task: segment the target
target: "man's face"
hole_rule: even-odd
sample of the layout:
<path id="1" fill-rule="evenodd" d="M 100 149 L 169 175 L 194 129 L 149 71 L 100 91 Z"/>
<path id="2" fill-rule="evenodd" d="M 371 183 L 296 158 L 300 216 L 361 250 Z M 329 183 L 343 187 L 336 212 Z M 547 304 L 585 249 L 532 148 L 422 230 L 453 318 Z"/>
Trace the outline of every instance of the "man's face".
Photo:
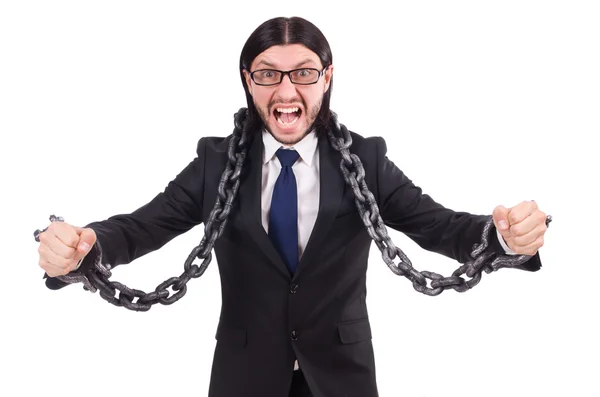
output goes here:
<path id="1" fill-rule="evenodd" d="M 306 85 L 292 84 L 289 75 L 285 75 L 281 83 L 273 86 L 261 86 L 251 80 L 249 71 L 244 71 L 248 87 L 254 103 L 267 129 L 275 139 L 283 144 L 292 145 L 300 141 L 311 129 L 320 109 L 323 97 L 329 87 L 333 69 L 331 65 L 315 84 Z M 318 56 L 308 48 L 300 44 L 290 44 L 292 45 L 272 46 L 257 56 L 250 66 L 250 72 L 262 69 L 271 69 L 285 71 L 301 68 L 315 68 L 322 72 L 323 66 Z"/>

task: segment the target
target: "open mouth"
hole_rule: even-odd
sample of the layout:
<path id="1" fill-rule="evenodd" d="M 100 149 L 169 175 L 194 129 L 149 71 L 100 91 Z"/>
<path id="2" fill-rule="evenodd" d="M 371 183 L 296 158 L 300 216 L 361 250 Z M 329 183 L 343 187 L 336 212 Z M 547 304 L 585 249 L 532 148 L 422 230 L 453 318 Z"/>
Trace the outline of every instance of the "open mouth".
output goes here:
<path id="1" fill-rule="evenodd" d="M 302 112 L 301 108 L 295 107 L 290 108 L 275 108 L 273 112 L 274 117 L 281 126 L 288 127 L 296 123 L 300 119 Z"/>

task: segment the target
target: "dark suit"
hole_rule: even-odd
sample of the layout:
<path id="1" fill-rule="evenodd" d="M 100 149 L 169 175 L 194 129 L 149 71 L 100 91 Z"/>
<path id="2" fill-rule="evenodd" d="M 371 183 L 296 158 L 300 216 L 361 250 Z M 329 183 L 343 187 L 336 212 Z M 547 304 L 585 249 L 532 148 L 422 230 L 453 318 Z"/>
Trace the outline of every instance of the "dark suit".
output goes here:
<path id="1" fill-rule="evenodd" d="M 366 302 L 366 271 L 371 240 L 357 212 L 352 192 L 345 184 L 339 168 L 341 157 L 322 136 L 319 141 L 320 169 L 320 210 L 310 239 L 295 273 L 292 277 L 262 227 L 260 216 L 262 141 L 256 138 L 250 148 L 239 192 L 226 229 L 214 247 L 222 285 L 222 309 L 216 335 L 217 340 L 209 396 L 214 397 L 283 397 L 288 395 L 293 374 L 293 363 L 297 358 L 314 397 L 373 397 L 378 396 L 370 326 Z M 115 265 L 124 264 L 161 247 L 173 238 L 206 220 L 216 200 L 217 187 L 227 158 L 228 139 L 210 137 L 199 140 L 196 158 L 153 200 L 131 214 L 116 215 L 106 220 L 89 224 L 96 232 L 103 251 L 103 262 Z M 468 261 L 473 244 L 479 242 L 487 216 L 456 212 L 445 208 L 421 192 L 386 156 L 386 144 L 382 138 L 364 138 L 352 132 L 353 144 L 351 150 L 363 160 L 366 181 L 377 201 L 386 225 L 406 234 L 423 248 L 463 262 Z M 540 260 L 537 254 L 522 267 L 527 270 L 539 270 Z M 505 253 L 496 239 L 492 238 L 491 251 Z M 58 280 L 48 279 L 49 287 L 60 288 Z M 409 284 L 402 283 L 401 288 L 412 288 Z M 85 260 L 80 271 L 87 271 Z"/>

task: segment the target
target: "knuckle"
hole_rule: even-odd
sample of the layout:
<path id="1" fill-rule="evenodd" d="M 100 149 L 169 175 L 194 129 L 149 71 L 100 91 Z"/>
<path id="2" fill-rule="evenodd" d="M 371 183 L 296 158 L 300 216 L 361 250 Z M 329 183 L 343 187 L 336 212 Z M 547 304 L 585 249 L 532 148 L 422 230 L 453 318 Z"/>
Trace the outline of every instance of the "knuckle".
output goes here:
<path id="1" fill-rule="evenodd" d="M 508 218 L 510 223 L 517 223 L 518 221 L 518 216 L 516 212 L 517 211 L 511 211 L 508 216 Z"/>
<path id="2" fill-rule="evenodd" d="M 40 243 L 46 243 L 47 241 L 47 230 L 38 235 L 38 240 L 39 238 Z"/>
<path id="3" fill-rule="evenodd" d="M 515 226 L 511 226 L 511 233 L 515 236 L 521 236 L 522 234 L 522 226 L 518 225 L 513 225 Z"/>
<path id="4" fill-rule="evenodd" d="M 70 261 L 68 259 L 61 257 L 59 261 L 59 262 L 58 266 L 62 269 L 68 269 L 69 267 L 69 263 Z"/>
<path id="5" fill-rule="evenodd" d="M 70 248 L 75 247 L 76 247 L 79 241 L 79 237 L 76 235 L 74 236 L 70 236 L 68 242 L 69 240 L 69 244 L 68 245 Z"/>
<path id="6" fill-rule="evenodd" d="M 69 231 L 70 232 L 65 233 L 65 235 L 63 239 L 65 246 L 70 247 L 75 247 L 77 244 L 79 240 L 79 237 L 75 234 L 74 234 Z"/>
<path id="7" fill-rule="evenodd" d="M 60 222 L 52 222 L 48 225 L 47 230 L 48 231 L 49 231 L 55 234 L 57 230 L 60 230 Z"/>
<path id="8" fill-rule="evenodd" d="M 67 251 L 66 250 L 68 258 L 73 259 L 75 257 L 77 250 L 71 247 L 69 247 Z"/>
<path id="9" fill-rule="evenodd" d="M 524 239 L 525 241 L 524 237 L 515 237 L 513 241 L 514 241 L 514 244 L 518 247 L 522 247 L 526 245 Z"/>

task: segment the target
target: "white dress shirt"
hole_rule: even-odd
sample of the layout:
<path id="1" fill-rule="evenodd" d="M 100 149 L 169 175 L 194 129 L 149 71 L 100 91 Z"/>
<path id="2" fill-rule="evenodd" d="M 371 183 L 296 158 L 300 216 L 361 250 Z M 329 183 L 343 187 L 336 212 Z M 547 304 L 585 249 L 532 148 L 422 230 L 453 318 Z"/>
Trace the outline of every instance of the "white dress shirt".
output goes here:
<path id="1" fill-rule="evenodd" d="M 285 148 L 291 150 L 296 150 L 300 157 L 292 167 L 297 186 L 298 202 L 298 232 L 299 258 L 301 258 L 317 218 L 319 205 L 320 180 L 319 175 L 318 139 L 313 131 L 296 144 Z M 268 235 L 269 215 L 271 202 L 274 186 L 282 168 L 279 160 L 275 154 L 277 150 L 284 146 L 276 140 L 270 133 L 263 131 L 264 150 L 262 172 L 262 192 L 261 196 L 262 218 L 262 224 Z"/>

